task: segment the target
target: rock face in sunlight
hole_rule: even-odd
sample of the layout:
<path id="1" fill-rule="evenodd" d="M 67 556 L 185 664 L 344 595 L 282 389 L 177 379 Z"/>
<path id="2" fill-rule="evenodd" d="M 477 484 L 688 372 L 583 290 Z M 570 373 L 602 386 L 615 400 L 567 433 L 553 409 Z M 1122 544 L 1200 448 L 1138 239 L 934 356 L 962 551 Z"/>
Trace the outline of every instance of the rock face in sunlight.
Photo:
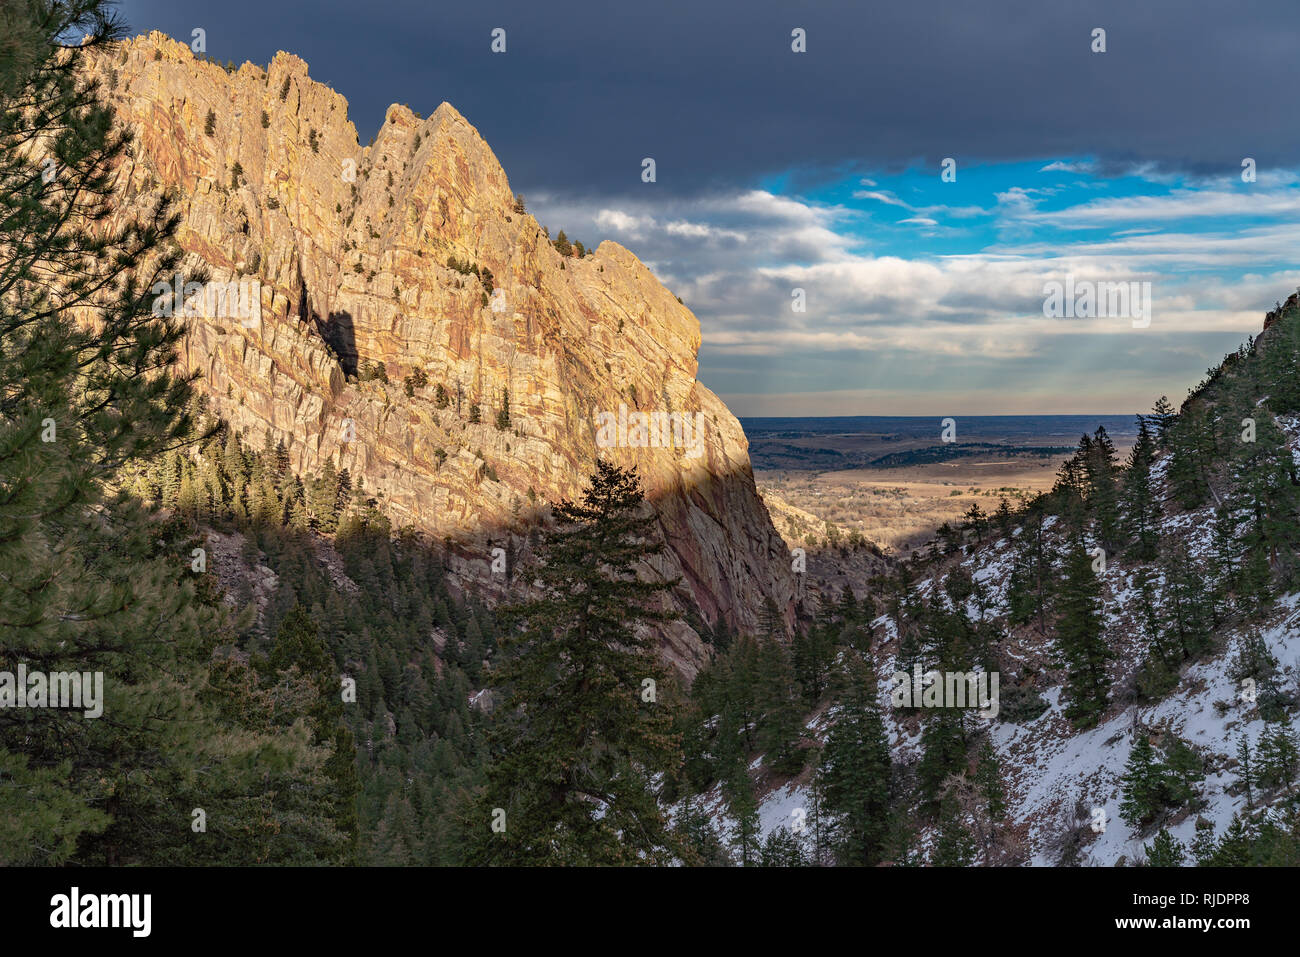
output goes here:
<path id="1" fill-rule="evenodd" d="M 743 430 L 724 404 L 696 380 L 699 322 L 627 249 L 608 241 L 584 258 L 561 256 L 533 217 L 519 209 L 502 167 L 473 126 L 445 102 L 426 120 L 394 104 L 371 147 L 360 146 L 343 96 L 309 78 L 305 62 L 281 51 L 266 70 L 246 63 L 234 73 L 198 59 L 181 43 L 150 33 L 97 60 L 94 68 L 136 141 L 124 173 L 127 209 L 143 207 L 163 190 L 175 192 L 187 268 L 207 267 L 214 283 L 255 282 L 253 316 L 207 304 L 192 318 L 182 363 L 199 371 L 212 408 L 259 447 L 267 431 L 286 446 L 294 469 L 312 475 L 330 458 L 379 499 L 394 522 L 463 543 L 466 555 L 482 545 L 481 572 L 488 575 L 487 539 L 525 530 L 545 501 L 578 496 L 598 454 L 638 468 L 669 545 L 660 573 L 681 577 L 683 605 L 695 604 L 710 625 L 721 615 L 731 627 L 752 627 L 767 597 L 793 621 L 796 589 L 787 553 L 756 493 Z M 597 448 L 594 415 L 624 405 L 634 412 L 703 413 L 702 452 L 693 458 L 680 448 Z M 689 674 L 701 659 L 702 643 L 685 623 L 664 633 L 665 655 Z M 381 362 L 388 382 L 372 375 Z"/>

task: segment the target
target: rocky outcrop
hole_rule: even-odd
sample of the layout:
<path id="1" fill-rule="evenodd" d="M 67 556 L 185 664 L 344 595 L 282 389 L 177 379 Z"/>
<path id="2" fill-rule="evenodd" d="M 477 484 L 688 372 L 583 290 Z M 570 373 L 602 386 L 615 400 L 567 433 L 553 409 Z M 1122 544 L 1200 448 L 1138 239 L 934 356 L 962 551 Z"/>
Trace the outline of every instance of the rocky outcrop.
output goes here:
<path id="1" fill-rule="evenodd" d="M 586 257 L 561 256 L 534 218 L 518 207 L 503 169 L 473 126 L 446 102 L 427 119 L 394 104 L 371 146 L 361 147 L 343 96 L 310 79 L 304 61 L 279 52 L 266 70 L 248 63 L 233 71 L 196 59 L 187 46 L 156 33 L 134 39 L 93 61 L 123 122 L 134 130 L 134 146 L 123 170 L 123 216 L 143 209 L 162 191 L 174 192 L 183 219 L 178 238 L 190 270 L 206 267 L 214 283 L 257 281 L 257 315 L 207 303 L 191 318 L 182 363 L 201 372 L 214 411 L 259 444 L 266 432 L 284 442 L 295 470 L 311 475 L 329 458 L 363 482 L 394 520 L 474 548 L 489 537 L 524 531 L 546 501 L 578 495 L 598 453 L 638 469 L 670 546 L 658 572 L 681 577 L 682 605 L 696 607 L 710 626 L 721 615 L 733 629 L 753 627 L 767 597 L 793 621 L 797 594 L 787 552 L 756 492 L 744 432 L 724 404 L 696 380 L 699 322 L 627 249 L 608 241 Z M 678 448 L 597 448 L 594 414 L 630 410 L 702 414 L 705 435 L 698 458 Z M 697 633 L 684 625 L 665 634 L 665 655 L 691 673 L 704 653 Z M 357 375 L 382 361 L 388 382 Z M 408 397 L 402 379 L 422 375 L 428 379 Z"/>

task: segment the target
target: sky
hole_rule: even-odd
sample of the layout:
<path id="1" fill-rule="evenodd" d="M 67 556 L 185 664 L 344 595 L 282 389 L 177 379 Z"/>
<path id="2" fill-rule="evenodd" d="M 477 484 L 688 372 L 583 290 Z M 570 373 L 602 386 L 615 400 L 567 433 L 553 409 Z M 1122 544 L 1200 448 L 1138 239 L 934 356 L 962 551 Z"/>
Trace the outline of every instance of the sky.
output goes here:
<path id="1" fill-rule="evenodd" d="M 1300 286 L 1300 143 L 1295 78 L 1300 16 L 1295 0 L 1155 0 L 1054 4 L 1023 0 L 868 2 L 700 2 L 432 2 L 124 0 L 118 7 L 134 33 L 157 29 L 188 42 L 199 27 L 212 57 L 265 64 L 283 48 L 349 100 L 349 116 L 367 141 L 393 102 L 427 114 L 447 100 L 477 126 L 539 222 L 591 245 L 613 240 L 634 251 L 701 320 L 700 378 L 739 415 L 915 415 L 1139 412 L 1164 393 L 1177 403 L 1222 356 L 1260 328 L 1264 312 Z M 1150 295 L 1150 310 L 1051 314 L 1053 282 L 1074 292 L 1123 288 Z M 505 52 L 491 50 L 497 28 L 505 31 Z M 644 159 L 655 160 L 654 182 L 643 181 Z"/>

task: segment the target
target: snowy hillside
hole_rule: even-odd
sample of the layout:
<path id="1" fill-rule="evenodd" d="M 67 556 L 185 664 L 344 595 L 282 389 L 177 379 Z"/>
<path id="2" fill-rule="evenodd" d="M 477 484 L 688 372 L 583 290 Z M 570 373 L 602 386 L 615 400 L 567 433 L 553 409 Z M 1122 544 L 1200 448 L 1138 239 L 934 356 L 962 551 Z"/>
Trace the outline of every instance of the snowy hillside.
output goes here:
<path id="1" fill-rule="evenodd" d="M 1220 838 L 1233 819 L 1249 810 L 1236 754 L 1242 736 L 1255 753 L 1267 726 L 1254 699 L 1233 676 L 1233 665 L 1248 640 L 1260 639 L 1276 661 L 1276 684 L 1293 691 L 1300 673 L 1300 593 L 1283 594 L 1263 618 L 1217 632 L 1212 650 L 1184 667 L 1174 688 L 1157 701 L 1143 701 L 1132 689 L 1145 652 L 1138 565 L 1112 557 L 1100 575 L 1106 640 L 1115 653 L 1108 669 L 1112 690 L 1110 705 L 1096 727 L 1077 731 L 1063 711 L 1061 672 L 1054 667 L 1051 640 L 1030 627 L 1009 628 L 998 651 L 1000 660 L 1033 676 L 1046 710 L 1028 721 L 973 714 L 972 735 L 987 733 L 1000 762 L 1008 812 L 1001 826 L 1019 853 L 1012 862 L 1046 867 L 1068 860 L 1084 865 L 1107 866 L 1145 862 L 1144 846 L 1163 828 L 1187 849 L 1209 825 Z M 1190 744 L 1203 764 L 1204 774 L 1188 807 L 1168 809 L 1142 828 L 1121 819 L 1122 779 L 1139 734 L 1157 746 L 1175 736 Z M 1023 530 L 1016 528 L 1011 536 L 946 560 L 912 587 L 913 595 L 927 599 L 958 566 L 983 588 L 982 609 L 972 600 L 965 609 L 972 620 L 1004 622 L 1016 540 Z M 885 614 L 872 622 L 872 647 L 879 683 L 880 707 L 895 767 L 913 767 L 922 752 L 921 723 L 915 711 L 901 711 L 890 706 L 891 675 L 900 669 L 898 623 Z M 807 772 L 790 781 L 765 777 L 760 758 L 750 765 L 760 784 L 759 821 L 762 838 L 782 829 L 807 836 L 813 798 Z M 1189 555 L 1201 562 L 1210 556 L 1215 509 L 1208 506 L 1168 516 L 1161 531 L 1184 544 Z M 716 788 L 704 804 L 724 839 L 734 825 Z M 807 721 L 807 734 L 822 744 L 836 717 L 833 704 Z M 1280 419 L 1292 455 L 1300 462 L 1300 419 Z M 1254 788 L 1252 809 L 1266 808 L 1289 790 Z M 1155 462 L 1150 472 L 1167 499 L 1168 453 Z M 1159 595 L 1167 585 L 1157 564 L 1144 566 Z M 925 854 L 933 846 L 934 834 L 922 827 L 916 846 Z M 1054 531 L 1054 516 L 1043 527 Z"/>

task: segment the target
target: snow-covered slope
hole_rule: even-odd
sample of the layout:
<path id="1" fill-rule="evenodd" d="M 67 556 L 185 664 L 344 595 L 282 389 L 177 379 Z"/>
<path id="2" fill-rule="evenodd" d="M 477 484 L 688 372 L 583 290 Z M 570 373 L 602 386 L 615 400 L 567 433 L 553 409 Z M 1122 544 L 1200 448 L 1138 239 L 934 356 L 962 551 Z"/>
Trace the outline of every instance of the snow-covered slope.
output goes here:
<path id="1" fill-rule="evenodd" d="M 1175 688 L 1158 702 L 1142 704 L 1120 690 L 1130 686 L 1145 652 L 1137 584 L 1138 566 L 1112 558 L 1101 575 L 1107 640 L 1116 654 L 1110 665 L 1113 702 L 1098 726 L 1078 732 L 1063 714 L 1061 672 L 1051 667 L 1052 642 L 1031 628 L 1013 629 L 1000 651 L 1003 660 L 1036 672 L 1040 682 L 1036 690 L 1049 707 L 1038 717 L 1021 723 L 977 715 L 975 727 L 987 729 L 1000 761 L 1009 807 L 1005 828 L 1015 832 L 1025 863 L 1042 866 L 1059 863 L 1064 846 L 1073 841 L 1079 863 L 1102 866 L 1141 862 L 1156 827 L 1164 827 L 1187 847 L 1195 837 L 1198 818 L 1211 823 L 1217 837 L 1247 804 L 1237 773 L 1236 747 L 1242 735 L 1254 750 L 1266 724 L 1231 676 L 1231 664 L 1247 639 L 1258 635 L 1278 663 L 1278 679 L 1283 688 L 1294 689 L 1300 669 L 1300 592 L 1282 596 L 1263 620 L 1216 634 L 1215 650 L 1184 669 Z M 1136 829 L 1120 819 L 1121 780 L 1138 732 L 1160 740 L 1172 733 L 1197 749 L 1206 766 L 1197 809 L 1168 813 L 1148 828 Z M 886 615 L 873 621 L 873 649 L 880 686 L 880 704 L 896 766 L 914 763 L 921 754 L 920 723 L 916 715 L 892 709 L 889 694 L 899 648 L 897 624 Z M 1001 539 L 950 562 L 961 563 L 987 594 L 983 617 L 1004 617 L 1017 529 L 1011 540 Z M 810 811 L 808 774 L 765 787 L 757 760 L 753 766 L 760 783 L 760 824 L 763 837 L 780 828 L 798 832 Z M 1168 516 L 1162 531 L 1183 541 L 1194 560 L 1208 558 L 1214 514 L 1210 507 Z M 836 715 L 832 705 L 808 721 L 808 735 L 823 740 Z M 730 826 L 722 798 L 715 791 L 705 805 L 723 835 Z M 914 585 L 916 595 L 926 597 L 956 565 L 949 563 Z M 1296 461 L 1300 462 L 1300 419 L 1280 419 Z M 1163 486 L 1169 462 L 1165 455 L 1155 465 L 1152 476 Z M 1163 583 L 1158 567 L 1147 566 L 1158 594 Z M 1255 790 L 1256 809 L 1277 796 Z M 928 849 L 933 834 L 921 833 L 918 845 Z M 976 620 L 981 612 L 972 604 L 967 611 Z"/>

